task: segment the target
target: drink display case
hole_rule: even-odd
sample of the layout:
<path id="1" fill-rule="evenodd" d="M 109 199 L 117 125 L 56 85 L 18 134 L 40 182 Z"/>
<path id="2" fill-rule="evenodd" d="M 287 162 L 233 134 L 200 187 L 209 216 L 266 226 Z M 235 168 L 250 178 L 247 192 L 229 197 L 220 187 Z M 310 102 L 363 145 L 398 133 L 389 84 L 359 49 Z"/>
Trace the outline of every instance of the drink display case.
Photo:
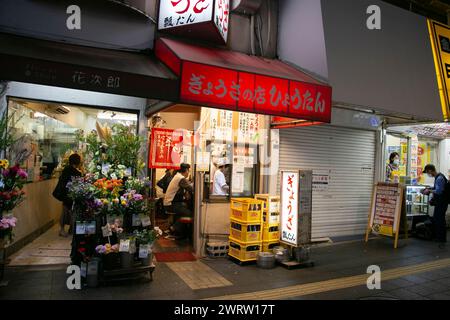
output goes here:
<path id="1" fill-rule="evenodd" d="M 421 191 L 426 188 L 426 186 L 416 185 L 407 185 L 405 189 L 406 194 L 405 197 L 405 202 L 406 214 L 408 222 L 408 227 L 410 231 L 414 230 L 416 224 L 425 220 L 430 215 L 429 196 L 421 194 Z"/>
<path id="2" fill-rule="evenodd" d="M 429 215 L 429 206 L 428 202 L 430 197 L 422 194 L 421 191 L 427 187 L 423 186 L 417 186 L 407 185 L 406 188 L 406 213 L 408 217 L 418 216 Z"/>

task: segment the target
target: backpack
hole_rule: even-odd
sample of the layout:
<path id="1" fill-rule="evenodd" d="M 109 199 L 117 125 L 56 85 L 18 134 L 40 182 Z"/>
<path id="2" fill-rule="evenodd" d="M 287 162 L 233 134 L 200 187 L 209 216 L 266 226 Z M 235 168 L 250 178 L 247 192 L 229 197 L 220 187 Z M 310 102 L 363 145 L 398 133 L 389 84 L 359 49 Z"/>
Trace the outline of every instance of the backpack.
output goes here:
<path id="1" fill-rule="evenodd" d="M 434 231 L 433 224 L 432 220 L 428 219 L 427 220 L 423 222 L 417 223 L 415 227 L 414 236 L 420 239 L 427 240 L 432 240 L 434 236 Z"/>
<path id="2" fill-rule="evenodd" d="M 450 181 L 446 178 L 444 174 L 440 173 L 436 178 L 441 174 L 445 181 L 444 192 L 442 196 L 445 201 L 445 203 L 450 204 Z"/>
<path id="3" fill-rule="evenodd" d="M 52 194 L 54 198 L 55 198 L 59 201 L 64 201 L 66 193 L 65 187 L 63 185 L 62 179 L 59 179 L 59 180 Z"/>

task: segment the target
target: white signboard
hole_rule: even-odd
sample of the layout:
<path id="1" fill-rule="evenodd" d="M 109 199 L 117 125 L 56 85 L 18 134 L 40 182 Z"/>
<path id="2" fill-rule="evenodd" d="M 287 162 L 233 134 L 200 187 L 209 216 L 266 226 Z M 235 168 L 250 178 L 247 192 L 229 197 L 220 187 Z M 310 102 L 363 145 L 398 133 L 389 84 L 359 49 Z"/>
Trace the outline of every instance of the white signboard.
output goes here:
<path id="1" fill-rule="evenodd" d="M 214 0 L 161 0 L 160 3 L 158 27 L 159 30 L 205 22 L 211 21 L 212 19 L 214 4 Z"/>
<path id="2" fill-rule="evenodd" d="M 299 171 L 282 171 L 281 174 L 281 241 L 293 245 L 297 245 L 298 229 L 298 222 L 299 180 Z"/>
<path id="3" fill-rule="evenodd" d="M 229 0 L 216 0 L 215 3 L 215 13 L 214 22 L 216 25 L 222 37 L 225 41 L 226 42 L 227 41 L 227 37 L 229 24 L 229 19 L 230 9 Z"/>

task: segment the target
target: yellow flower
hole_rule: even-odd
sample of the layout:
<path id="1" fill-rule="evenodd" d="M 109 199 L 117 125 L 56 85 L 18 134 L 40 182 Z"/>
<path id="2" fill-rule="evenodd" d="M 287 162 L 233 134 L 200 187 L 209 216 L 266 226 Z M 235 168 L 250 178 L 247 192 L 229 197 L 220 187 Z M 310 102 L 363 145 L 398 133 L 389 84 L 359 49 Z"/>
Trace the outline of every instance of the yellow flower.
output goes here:
<path id="1" fill-rule="evenodd" d="M 128 203 L 124 200 L 122 200 L 121 204 L 124 206 Z"/>
<path id="2" fill-rule="evenodd" d="M 9 161 L 5 159 L 1 159 L 0 162 L 0 168 L 5 169 L 7 169 L 9 166 Z"/>
<path id="3" fill-rule="evenodd" d="M 119 203 L 119 199 L 118 198 L 114 198 L 116 199 L 113 199 L 113 203 L 118 204 Z"/>

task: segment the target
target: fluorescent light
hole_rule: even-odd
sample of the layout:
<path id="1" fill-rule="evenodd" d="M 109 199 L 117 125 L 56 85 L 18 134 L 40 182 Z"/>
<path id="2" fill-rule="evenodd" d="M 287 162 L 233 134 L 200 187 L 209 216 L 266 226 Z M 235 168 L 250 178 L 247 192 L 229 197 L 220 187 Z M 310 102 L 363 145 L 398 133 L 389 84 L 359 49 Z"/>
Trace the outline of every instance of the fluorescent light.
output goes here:
<path id="1" fill-rule="evenodd" d="M 137 121 L 137 115 L 133 114 L 120 114 L 109 112 L 100 112 L 97 114 L 97 118 L 99 119 L 106 120 L 113 120 L 132 121 Z"/>
<path id="2" fill-rule="evenodd" d="M 35 112 L 34 115 L 35 118 L 47 118 L 48 116 L 44 114 L 39 112 Z"/>

